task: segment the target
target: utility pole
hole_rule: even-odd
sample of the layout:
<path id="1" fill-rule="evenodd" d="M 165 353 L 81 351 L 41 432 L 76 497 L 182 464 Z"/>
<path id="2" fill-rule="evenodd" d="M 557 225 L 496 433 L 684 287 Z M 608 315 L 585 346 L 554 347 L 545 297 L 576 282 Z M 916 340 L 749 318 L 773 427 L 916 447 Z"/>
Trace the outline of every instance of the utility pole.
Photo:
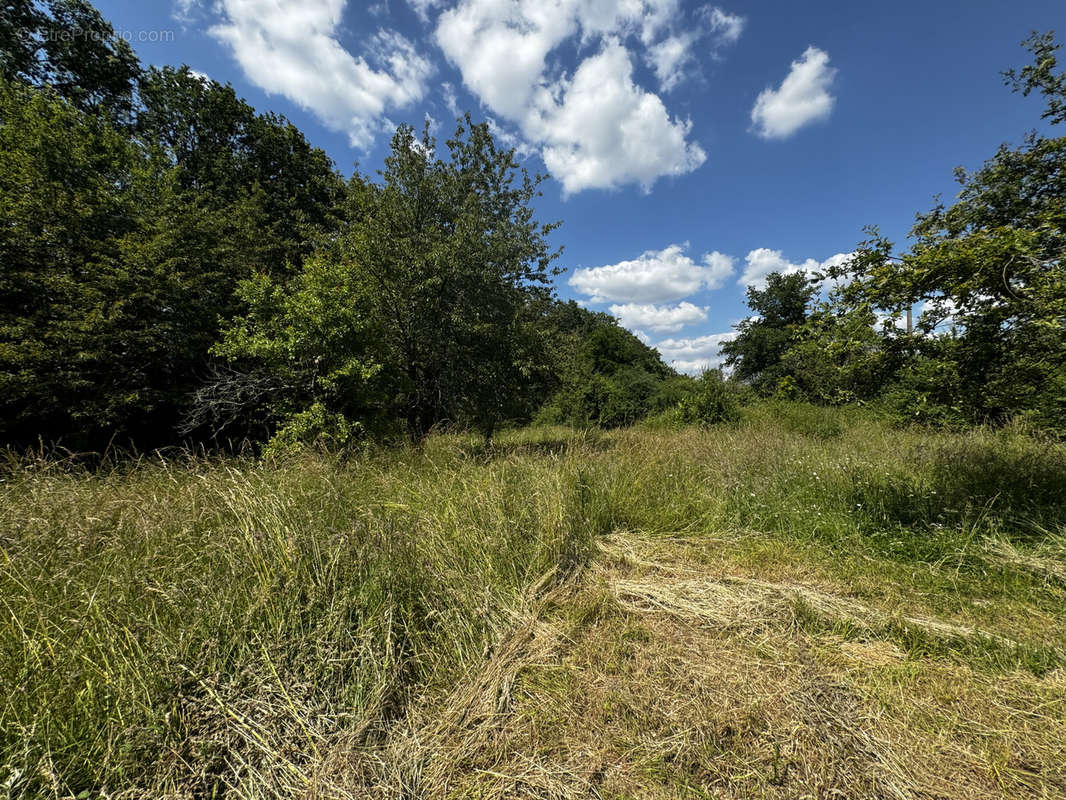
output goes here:
<path id="1" fill-rule="evenodd" d="M 906 326 L 907 334 L 911 335 L 913 326 L 912 323 L 912 308 L 909 304 L 906 313 Z"/>

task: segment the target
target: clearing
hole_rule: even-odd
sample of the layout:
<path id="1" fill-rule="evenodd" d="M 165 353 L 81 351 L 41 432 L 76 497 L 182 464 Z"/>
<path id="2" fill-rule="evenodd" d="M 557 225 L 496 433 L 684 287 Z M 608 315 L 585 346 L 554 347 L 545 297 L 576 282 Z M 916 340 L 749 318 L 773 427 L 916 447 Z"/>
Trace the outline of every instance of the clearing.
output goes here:
<path id="1" fill-rule="evenodd" d="M 1002 798 L 1066 796 L 1066 669 L 1042 670 L 1008 618 L 991 619 L 979 600 L 946 616 L 906 583 L 887 581 L 874 562 L 859 570 L 796 558 L 796 551 L 761 537 L 670 536 L 620 532 L 610 536 L 581 578 L 538 603 L 477 677 L 449 698 L 444 715 L 391 744 L 386 794 L 405 797 L 548 798 Z"/>
<path id="2" fill-rule="evenodd" d="M 753 405 L 735 427 L 598 431 L 538 428 L 506 432 L 492 448 L 463 434 L 432 437 L 423 448 L 270 460 L 176 456 L 90 469 L 54 460 L 11 459 L 0 484 L 0 798 L 248 798 L 847 798 L 1066 798 L 1066 448 L 1018 429 L 939 432 L 893 428 L 867 412 L 778 404 Z"/>

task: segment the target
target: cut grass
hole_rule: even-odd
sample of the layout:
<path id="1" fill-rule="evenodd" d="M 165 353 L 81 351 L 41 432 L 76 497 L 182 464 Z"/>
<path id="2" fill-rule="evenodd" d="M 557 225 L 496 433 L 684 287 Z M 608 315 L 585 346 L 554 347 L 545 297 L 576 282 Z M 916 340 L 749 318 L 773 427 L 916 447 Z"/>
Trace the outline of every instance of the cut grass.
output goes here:
<path id="1" fill-rule="evenodd" d="M 1066 450 L 1009 431 L 945 434 L 889 429 L 865 414 L 778 404 L 748 409 L 742 424 L 715 430 L 586 432 L 539 428 L 508 432 L 490 447 L 467 435 L 434 436 L 421 450 L 385 451 L 344 459 L 312 454 L 284 463 L 185 458 L 90 471 L 48 461 L 11 461 L 0 490 L 0 797 L 465 797 L 940 796 L 1058 796 L 1066 793 L 1064 511 Z"/>
<path id="2" fill-rule="evenodd" d="M 690 556 L 694 549 L 722 548 L 722 544 L 617 534 L 577 588 L 541 611 L 540 630 L 548 633 L 510 669 L 510 678 L 480 689 L 495 700 L 495 710 L 447 729 L 435 728 L 425 761 L 436 769 L 413 788 L 417 797 L 683 798 L 690 797 L 1060 797 L 1066 789 L 1066 673 L 1061 668 L 1036 674 L 1021 664 L 987 660 L 982 635 L 939 620 L 915 617 L 909 625 L 935 641 L 973 641 L 974 647 L 953 646 L 941 652 L 918 646 L 891 626 L 854 623 L 884 615 L 882 610 L 806 585 L 810 565 L 798 564 L 793 580 L 773 583 L 711 573 Z M 484 703 L 460 692 L 447 703 L 450 708 Z M 835 632 L 830 620 L 846 622 L 847 636 Z M 640 557 L 654 549 L 657 562 Z M 808 619 L 817 606 L 817 625 Z"/>

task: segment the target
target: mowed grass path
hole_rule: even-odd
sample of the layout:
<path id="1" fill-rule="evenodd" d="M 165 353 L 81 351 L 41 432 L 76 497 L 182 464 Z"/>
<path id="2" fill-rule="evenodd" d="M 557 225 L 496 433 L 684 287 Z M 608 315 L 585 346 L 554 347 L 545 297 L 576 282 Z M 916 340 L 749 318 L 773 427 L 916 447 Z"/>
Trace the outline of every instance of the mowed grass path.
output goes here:
<path id="1" fill-rule="evenodd" d="M 436 436 L 421 450 L 382 452 L 344 459 L 311 454 L 283 464 L 187 459 L 152 461 L 91 473 L 54 463 L 12 463 L 0 487 L 0 797 L 587 797 L 1049 797 L 1066 796 L 1066 449 L 1013 431 L 941 434 L 893 429 L 860 412 L 768 404 L 747 410 L 742 425 L 709 430 L 515 431 L 487 450 L 469 436 Z"/>

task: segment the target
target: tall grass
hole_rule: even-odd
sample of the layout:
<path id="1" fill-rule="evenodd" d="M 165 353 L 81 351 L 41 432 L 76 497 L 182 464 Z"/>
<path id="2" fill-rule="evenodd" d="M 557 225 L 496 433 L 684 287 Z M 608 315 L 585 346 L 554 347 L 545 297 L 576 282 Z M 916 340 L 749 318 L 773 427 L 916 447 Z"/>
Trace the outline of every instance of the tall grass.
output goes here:
<path id="1" fill-rule="evenodd" d="M 599 536 L 613 529 L 742 536 L 751 531 L 822 552 L 843 569 L 850 559 L 877 558 L 885 572 L 951 563 L 951 571 L 926 569 L 907 578 L 932 597 L 1025 598 L 1056 620 L 1040 640 L 1054 656 L 1066 643 L 1063 584 L 1033 567 L 1060 552 L 1066 484 L 1066 451 L 1008 431 L 937 434 L 889 429 L 868 416 L 795 406 L 748 408 L 742 424 L 709 430 L 576 432 L 553 429 L 512 432 L 490 449 L 465 436 L 434 437 L 420 451 L 384 452 L 346 460 L 314 454 L 283 463 L 190 458 L 140 463 L 104 472 L 40 463 L 13 464 L 0 486 L 0 796 L 339 796 L 358 784 L 351 755 L 376 747 L 402 715 L 441 696 L 462 676 L 478 668 L 537 592 L 581 567 Z"/>
<path id="2" fill-rule="evenodd" d="M 325 754 L 375 738 L 405 705 L 475 666 L 508 625 L 510 612 L 536 582 L 548 579 L 559 564 L 578 559 L 605 523 L 597 514 L 595 496 L 574 459 L 478 461 L 438 449 L 438 453 L 390 455 L 347 463 L 316 456 L 278 466 L 236 461 L 145 464 L 104 475 L 28 467 L 11 472 L 2 486 L 0 662 L 0 783 L 14 796 L 169 792 L 190 796 L 301 794 L 320 781 Z"/>

